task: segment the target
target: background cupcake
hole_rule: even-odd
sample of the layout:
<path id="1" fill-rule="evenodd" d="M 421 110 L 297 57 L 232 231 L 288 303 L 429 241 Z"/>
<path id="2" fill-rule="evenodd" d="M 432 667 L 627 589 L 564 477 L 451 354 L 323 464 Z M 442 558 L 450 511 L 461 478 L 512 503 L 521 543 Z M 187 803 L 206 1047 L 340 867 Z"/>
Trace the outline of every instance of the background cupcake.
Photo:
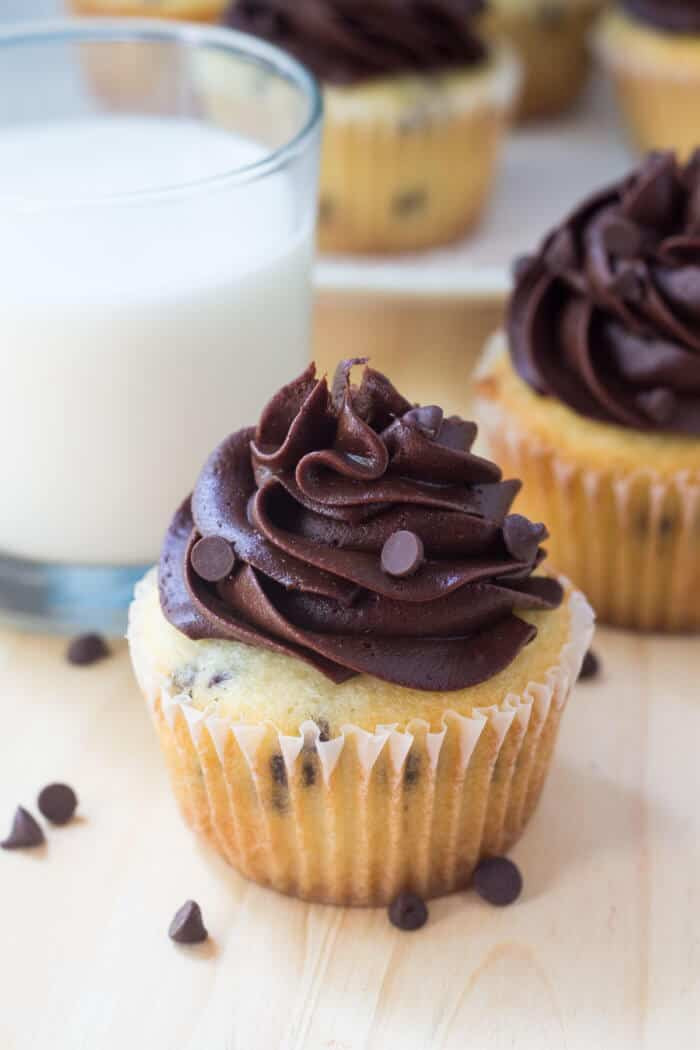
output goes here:
<path id="1" fill-rule="evenodd" d="M 523 80 L 518 109 L 519 118 L 526 119 L 558 115 L 570 107 L 580 95 L 590 64 L 587 35 L 592 23 L 602 6 L 602 0 L 490 0 L 483 28 L 491 40 L 508 39 L 514 46 L 523 64 Z"/>
<path id="2" fill-rule="evenodd" d="M 476 17 L 484 6 L 481 0 L 372 0 L 359 6 L 350 0 L 310 0 L 294 4 L 280 0 L 236 0 L 225 17 L 228 26 L 257 35 L 289 51 L 311 69 L 323 83 L 326 119 L 321 181 L 320 246 L 327 251 L 387 252 L 426 247 L 459 237 L 477 221 L 493 183 L 500 146 L 517 88 L 518 72 L 513 58 L 500 47 L 487 48 L 476 33 Z"/>
<path id="3" fill-rule="evenodd" d="M 694 0 L 624 0 L 603 21 L 597 35 L 597 49 L 615 84 L 619 105 L 633 139 L 641 149 L 674 149 L 683 157 L 688 157 L 700 142 L 700 5 Z"/>
<path id="4" fill-rule="evenodd" d="M 700 626 L 700 283 L 700 166 L 695 160 L 684 167 L 669 153 L 650 155 L 637 173 L 587 201 L 546 238 L 538 254 L 520 263 L 508 314 L 507 341 L 499 336 L 490 348 L 477 379 L 477 408 L 491 449 L 507 471 L 523 477 L 524 486 L 519 505 L 525 514 L 546 517 L 552 534 L 550 548 L 553 565 L 585 587 L 600 618 L 619 625 L 662 630 L 697 630 Z"/>
<path id="5" fill-rule="evenodd" d="M 331 393 L 312 368 L 272 399 L 255 430 L 242 430 L 225 441 L 206 463 L 191 498 L 177 511 L 165 542 L 159 572 L 144 579 L 132 608 L 129 637 L 137 678 L 150 701 L 174 788 L 186 819 L 246 876 L 286 892 L 335 903 L 376 904 L 390 900 L 404 888 L 432 897 L 466 884 L 480 856 L 502 853 L 517 839 L 537 802 L 547 771 L 562 710 L 590 641 L 593 620 L 583 597 L 540 573 L 546 529 L 508 512 L 519 483 L 502 480 L 499 468 L 469 451 L 477 428 L 432 406 L 413 408 L 380 373 L 367 369 L 358 388 L 350 385 L 350 361 L 340 368 Z"/>

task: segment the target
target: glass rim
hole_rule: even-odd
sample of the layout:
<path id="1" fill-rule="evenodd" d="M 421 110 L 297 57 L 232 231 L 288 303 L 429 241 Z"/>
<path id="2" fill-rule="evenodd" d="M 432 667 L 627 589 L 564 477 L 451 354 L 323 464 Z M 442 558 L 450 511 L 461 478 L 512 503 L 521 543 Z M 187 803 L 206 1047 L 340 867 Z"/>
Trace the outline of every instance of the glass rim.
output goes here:
<path id="1" fill-rule="evenodd" d="M 173 20 L 145 18 L 68 17 L 16 23 L 0 29 L 0 56 L 4 49 L 39 43 L 46 44 L 156 42 L 177 42 L 191 49 L 211 47 L 218 53 L 242 57 L 268 69 L 270 73 L 296 85 L 309 101 L 309 111 L 303 124 L 289 139 L 257 160 L 213 175 L 157 187 L 71 198 L 49 199 L 27 196 L 0 197 L 0 202 L 39 206 L 43 204 L 60 209 L 76 205 L 95 205 L 125 204 L 222 189 L 256 180 L 278 171 L 291 159 L 303 153 L 312 142 L 323 118 L 323 96 L 317 79 L 302 63 L 281 49 L 255 36 L 224 27 Z"/>

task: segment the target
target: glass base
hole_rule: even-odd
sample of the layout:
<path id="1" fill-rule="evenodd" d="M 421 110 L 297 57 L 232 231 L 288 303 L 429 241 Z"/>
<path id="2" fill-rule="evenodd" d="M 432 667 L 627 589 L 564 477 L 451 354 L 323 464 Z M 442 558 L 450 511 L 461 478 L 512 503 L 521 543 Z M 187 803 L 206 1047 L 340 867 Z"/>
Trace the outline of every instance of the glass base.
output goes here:
<path id="1" fill-rule="evenodd" d="M 111 636 L 123 635 L 126 629 L 128 608 L 136 583 L 147 570 L 148 566 L 79 566 L 39 562 L 0 555 L 0 623 L 33 631 L 73 634 L 92 631 Z"/>

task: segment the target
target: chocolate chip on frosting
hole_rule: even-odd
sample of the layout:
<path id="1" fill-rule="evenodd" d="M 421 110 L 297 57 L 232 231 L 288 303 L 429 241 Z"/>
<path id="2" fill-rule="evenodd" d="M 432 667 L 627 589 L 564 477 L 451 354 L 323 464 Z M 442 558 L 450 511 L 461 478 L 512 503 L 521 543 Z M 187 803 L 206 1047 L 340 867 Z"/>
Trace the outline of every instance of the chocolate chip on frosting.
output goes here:
<path id="1" fill-rule="evenodd" d="M 208 937 L 208 932 L 203 922 L 200 906 L 194 901 L 188 900 L 176 913 L 171 922 L 168 931 L 169 937 L 177 943 L 189 945 L 204 942 Z"/>
<path id="2" fill-rule="evenodd" d="M 503 525 L 503 536 L 505 544 L 510 554 L 519 561 L 528 562 L 534 561 L 541 543 L 546 539 L 548 534 L 545 526 L 541 523 L 534 523 L 522 515 L 518 514 L 510 514 L 505 519 Z"/>
<path id="3" fill-rule="evenodd" d="M 404 891 L 397 896 L 390 904 L 388 910 L 389 919 L 393 925 L 404 931 L 414 931 L 422 927 L 428 919 L 428 910 L 424 900 L 415 893 Z"/>
<path id="4" fill-rule="evenodd" d="M 42 789 L 38 797 L 38 807 L 43 816 L 54 824 L 63 825 L 69 822 L 74 815 L 78 801 L 74 791 L 70 786 L 60 783 L 52 783 Z"/>
<path id="5" fill-rule="evenodd" d="M 392 534 L 386 541 L 382 549 L 381 560 L 382 569 L 389 575 L 399 578 L 411 576 L 419 569 L 424 559 L 424 546 L 422 540 L 414 533 L 407 530 L 401 530 Z"/>
<path id="6" fill-rule="evenodd" d="M 505 857 L 494 857 L 480 861 L 473 875 L 473 884 L 476 891 L 484 900 L 493 905 L 501 907 L 511 904 L 519 897 L 522 890 L 522 877 L 518 868 L 511 860 Z"/>
<path id="7" fill-rule="evenodd" d="M 43 844 L 45 840 L 44 833 L 34 817 L 24 808 L 20 806 L 16 810 L 10 832 L 6 838 L 0 843 L 0 847 L 7 850 L 27 848 L 32 848 Z"/>
<path id="8" fill-rule="evenodd" d="M 200 578 L 208 582 L 218 582 L 229 576 L 235 566 L 235 556 L 231 546 L 223 537 L 212 535 L 204 537 L 195 543 L 191 553 L 191 563 L 194 570 Z"/>

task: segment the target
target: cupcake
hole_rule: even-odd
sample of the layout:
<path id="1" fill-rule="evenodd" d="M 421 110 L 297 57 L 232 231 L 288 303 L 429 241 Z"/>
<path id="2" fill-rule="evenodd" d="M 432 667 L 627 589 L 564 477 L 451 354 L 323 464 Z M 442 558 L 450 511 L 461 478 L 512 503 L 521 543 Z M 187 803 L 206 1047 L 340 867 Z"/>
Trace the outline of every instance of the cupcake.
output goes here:
<path id="1" fill-rule="evenodd" d="M 483 26 L 487 35 L 492 40 L 506 38 L 514 46 L 523 64 L 524 75 L 517 115 L 522 119 L 555 116 L 571 107 L 580 95 L 589 69 L 588 32 L 602 5 L 602 0 L 491 0 Z"/>
<path id="2" fill-rule="evenodd" d="M 425 248 L 458 238 L 477 222 L 493 183 L 499 152 L 518 85 L 518 64 L 503 47 L 487 47 L 475 32 L 476 17 L 483 6 L 482 0 L 371 0 L 359 5 L 350 0 L 316 0 L 293 4 L 283 0 L 236 0 L 224 19 L 230 27 L 259 36 L 292 53 L 318 76 L 324 88 L 325 134 L 322 160 L 319 239 L 323 251 L 379 253 Z"/>
<path id="3" fill-rule="evenodd" d="M 217 22 L 226 6 L 227 0 L 70 0 L 70 5 L 76 13 L 86 15 L 147 17 L 202 22 Z"/>
<path id="4" fill-rule="evenodd" d="M 518 508 L 527 515 L 545 516 L 551 531 L 550 555 L 554 566 L 586 589 L 600 619 L 621 626 L 660 631 L 697 631 L 700 627 L 700 191 L 700 156 L 683 167 L 671 153 L 650 154 L 636 173 L 585 202 L 545 239 L 537 255 L 519 262 L 507 320 L 507 336 L 496 336 L 476 376 L 477 410 L 489 448 L 508 472 L 517 472 L 524 482 Z"/>
<path id="5" fill-rule="evenodd" d="M 684 158 L 689 157 L 700 142 L 700 5 L 694 0 L 623 0 L 616 10 L 603 19 L 596 37 L 597 49 L 604 65 L 610 72 L 615 85 L 620 108 L 633 138 L 640 149 L 674 149 Z"/>
<path id="6" fill-rule="evenodd" d="M 233 433 L 211 456 L 167 532 L 159 567 L 140 583 L 130 614 L 129 640 L 137 678 L 150 706 L 184 819 L 245 876 L 281 891 L 320 901 L 364 905 L 386 903 L 406 888 L 431 897 L 466 885 L 479 858 L 506 851 L 520 835 L 540 796 L 564 706 L 592 636 L 592 613 L 578 591 L 540 572 L 546 529 L 508 511 L 519 482 L 502 479 L 498 466 L 470 452 L 477 427 L 433 406 L 417 407 L 406 401 L 383 375 L 366 367 L 359 386 L 351 383 L 352 360 L 341 364 L 331 389 L 312 367 L 272 398 L 256 427 Z"/>

